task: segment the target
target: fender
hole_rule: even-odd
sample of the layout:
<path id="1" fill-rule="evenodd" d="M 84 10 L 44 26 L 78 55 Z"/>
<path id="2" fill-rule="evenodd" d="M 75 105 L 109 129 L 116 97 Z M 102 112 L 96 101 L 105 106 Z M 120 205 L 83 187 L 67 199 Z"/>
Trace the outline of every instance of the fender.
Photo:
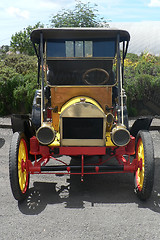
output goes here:
<path id="1" fill-rule="evenodd" d="M 135 137 L 137 136 L 137 135 L 140 130 L 149 130 L 151 124 L 153 119 L 152 117 L 148 118 L 144 118 L 146 117 L 142 118 L 139 118 L 135 121 L 130 129 L 130 134 Z"/>
<path id="2" fill-rule="evenodd" d="M 32 123 L 29 117 L 29 115 L 22 115 L 14 114 L 11 116 L 11 121 L 13 134 L 15 132 L 23 132 L 27 138 L 28 140 L 29 142 L 29 140 L 35 133 L 35 131 Z"/>

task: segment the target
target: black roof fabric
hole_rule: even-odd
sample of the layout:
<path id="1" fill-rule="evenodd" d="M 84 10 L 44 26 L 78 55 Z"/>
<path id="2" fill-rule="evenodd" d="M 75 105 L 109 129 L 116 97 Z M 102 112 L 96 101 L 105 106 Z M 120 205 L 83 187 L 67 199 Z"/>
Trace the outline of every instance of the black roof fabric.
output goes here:
<path id="1" fill-rule="evenodd" d="M 47 28 L 43 28 L 41 29 L 36 29 L 32 31 L 31 36 L 31 41 L 34 43 L 39 43 L 40 41 L 40 33 L 43 33 L 43 38 L 44 40 L 51 39 L 83 39 L 104 38 L 113 39 L 117 38 L 118 33 L 120 37 L 120 42 L 125 41 L 129 41 L 130 39 L 130 34 L 125 30 L 114 29 L 106 28 L 51 28 L 53 29 Z"/>

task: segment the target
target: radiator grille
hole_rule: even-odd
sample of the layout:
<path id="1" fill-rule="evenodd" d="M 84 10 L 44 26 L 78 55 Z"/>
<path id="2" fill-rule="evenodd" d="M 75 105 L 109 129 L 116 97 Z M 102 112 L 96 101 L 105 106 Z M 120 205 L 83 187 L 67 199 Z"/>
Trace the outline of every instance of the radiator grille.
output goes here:
<path id="1" fill-rule="evenodd" d="M 70 118 L 66 117 L 64 118 L 63 119 L 63 125 L 62 123 L 63 129 L 63 139 L 103 139 L 103 123 L 104 119 L 102 118 Z"/>

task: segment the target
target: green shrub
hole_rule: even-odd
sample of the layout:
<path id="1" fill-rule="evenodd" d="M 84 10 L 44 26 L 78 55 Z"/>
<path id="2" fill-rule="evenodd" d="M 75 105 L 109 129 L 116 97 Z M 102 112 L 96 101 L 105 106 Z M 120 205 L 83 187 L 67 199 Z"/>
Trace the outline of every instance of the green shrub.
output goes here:
<path id="1" fill-rule="evenodd" d="M 133 61 L 133 63 L 138 61 L 139 60 L 139 56 L 136 54 L 131 53 L 127 53 L 127 59 L 129 59 L 132 63 Z"/>
<path id="2" fill-rule="evenodd" d="M 13 76 L 10 75 L 8 71 L 8 74 L 6 74 L 0 75 L 0 100 L 1 98 L 0 105 L 0 115 L 9 114 L 13 111 L 15 111 L 15 100 L 13 94 L 14 89 L 18 86 L 19 83 L 18 78 L 19 78 L 17 74 L 16 74 Z"/>
<path id="3" fill-rule="evenodd" d="M 27 74 L 31 72 L 36 72 L 37 70 L 37 58 L 38 57 L 25 55 L 21 54 L 17 54 L 13 53 L 9 55 L 4 59 L 4 63 L 6 67 L 7 66 L 11 68 L 14 68 L 16 72 L 23 75 Z"/>
<path id="4" fill-rule="evenodd" d="M 13 95 L 15 100 L 16 105 L 16 109 L 20 112 L 24 113 L 28 113 L 31 112 L 33 99 L 36 87 L 37 87 L 37 77 L 35 73 L 31 74 L 31 73 L 24 76 L 23 77 L 23 81 L 21 81 L 21 85 L 20 83 L 13 91 Z"/>
<path id="5" fill-rule="evenodd" d="M 128 107 L 129 115 L 134 116 L 138 114 L 138 109 L 136 113 L 136 109 L 138 108 L 139 101 L 145 102 L 153 99 L 154 95 L 158 95 L 158 92 L 160 92 L 160 58 L 149 54 L 143 54 L 139 57 L 137 63 L 135 60 L 136 58 L 132 56 L 133 61 L 130 60 L 132 59 L 128 59 L 124 62 L 126 62 L 124 74 L 124 86 L 128 99 Z"/>
<path id="6" fill-rule="evenodd" d="M 36 86 L 37 86 L 37 59 L 34 57 L 26 56 L 24 55 L 12 54 L 0 60 L 0 100 L 1 98 L 0 105 L 0 115 L 4 115 L 21 112 L 24 113 L 29 113 L 31 110 L 33 98 Z"/>

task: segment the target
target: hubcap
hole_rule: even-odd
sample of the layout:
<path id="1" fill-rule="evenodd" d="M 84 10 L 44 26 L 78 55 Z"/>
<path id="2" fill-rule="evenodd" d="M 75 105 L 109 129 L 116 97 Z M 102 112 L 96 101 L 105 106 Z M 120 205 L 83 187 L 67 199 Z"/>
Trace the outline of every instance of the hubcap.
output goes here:
<path id="1" fill-rule="evenodd" d="M 26 161 L 28 157 L 28 155 L 26 143 L 24 139 L 21 139 L 20 142 L 19 146 L 18 159 L 18 173 L 19 185 L 22 192 L 23 193 L 25 193 L 28 185 L 28 172 L 26 170 Z"/>
<path id="2" fill-rule="evenodd" d="M 136 178 L 137 186 L 139 190 L 140 191 L 141 191 L 143 187 L 144 177 L 145 166 L 144 165 L 144 149 L 142 139 L 140 139 L 138 140 L 137 149 L 137 155 L 138 165 L 139 167 L 136 173 Z"/>

